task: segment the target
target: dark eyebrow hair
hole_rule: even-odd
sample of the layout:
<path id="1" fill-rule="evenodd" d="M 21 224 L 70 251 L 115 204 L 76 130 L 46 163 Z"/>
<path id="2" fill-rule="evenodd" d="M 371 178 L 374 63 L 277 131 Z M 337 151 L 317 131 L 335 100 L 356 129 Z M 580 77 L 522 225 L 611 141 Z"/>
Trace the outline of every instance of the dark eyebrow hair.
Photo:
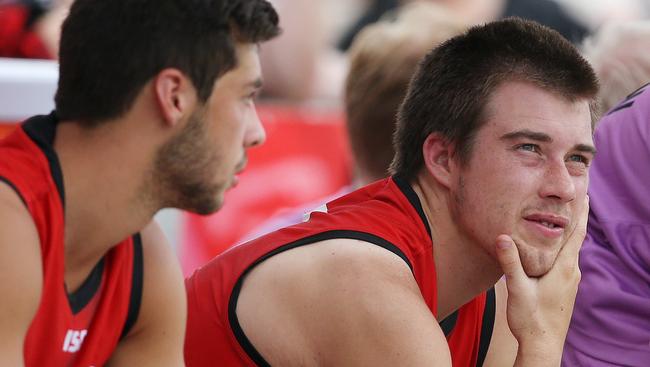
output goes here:
<path id="1" fill-rule="evenodd" d="M 581 152 L 590 153 L 593 155 L 595 155 L 597 151 L 596 150 L 594 146 L 583 144 L 577 144 L 573 149 Z"/>
<path id="2" fill-rule="evenodd" d="M 532 131 L 527 129 L 512 132 L 505 134 L 500 137 L 501 140 L 513 140 L 521 138 L 525 138 L 536 141 L 543 142 L 552 142 L 553 140 L 550 136 L 544 133 Z M 586 153 L 596 154 L 596 150 L 594 146 L 586 144 L 577 144 L 571 149 Z"/>
<path id="3" fill-rule="evenodd" d="M 544 133 L 532 131 L 527 129 L 523 129 L 525 130 L 520 130 L 512 132 L 505 134 L 500 137 L 501 140 L 512 140 L 522 138 L 527 138 L 535 141 L 546 142 L 551 142 L 554 140 L 550 136 Z"/>

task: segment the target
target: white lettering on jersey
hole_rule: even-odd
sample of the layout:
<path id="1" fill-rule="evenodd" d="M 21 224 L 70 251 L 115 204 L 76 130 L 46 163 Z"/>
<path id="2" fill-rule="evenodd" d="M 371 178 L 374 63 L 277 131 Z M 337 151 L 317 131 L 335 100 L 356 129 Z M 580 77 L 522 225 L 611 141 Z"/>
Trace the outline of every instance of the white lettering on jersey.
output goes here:
<path id="1" fill-rule="evenodd" d="M 80 349 L 85 337 L 87 334 L 87 330 L 75 330 L 69 329 L 66 334 L 62 348 L 64 352 L 73 353 L 77 352 Z"/>

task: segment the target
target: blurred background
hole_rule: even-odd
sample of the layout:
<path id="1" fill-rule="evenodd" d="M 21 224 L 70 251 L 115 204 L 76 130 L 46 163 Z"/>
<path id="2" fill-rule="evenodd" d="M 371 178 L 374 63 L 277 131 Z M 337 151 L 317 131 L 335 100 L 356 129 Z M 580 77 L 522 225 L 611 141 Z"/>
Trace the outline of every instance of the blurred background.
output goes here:
<path id="1" fill-rule="evenodd" d="M 224 209 L 213 215 L 202 217 L 167 209 L 156 216 L 177 252 L 186 275 L 226 249 L 272 229 L 268 222 L 291 213 L 316 207 L 325 200 L 354 188 L 356 183 L 367 181 L 363 169 L 355 162 L 360 159 L 349 139 L 351 110 L 345 108 L 360 93 L 346 95 L 346 80 L 351 83 L 348 73 L 362 73 L 365 66 L 350 69 L 350 48 L 354 49 L 355 36 L 365 27 L 378 21 L 392 22 L 398 8 L 416 0 L 270 0 L 279 12 L 283 35 L 263 45 L 261 55 L 264 77 L 264 89 L 257 103 L 261 119 L 267 131 L 267 143 L 249 151 L 249 167 L 240 175 L 240 184 L 226 194 Z M 536 20 L 555 29 L 580 48 L 593 65 L 601 80 L 602 90 L 601 102 L 605 110 L 614 103 L 650 80 L 650 28 L 650 0 L 417 0 L 424 3 L 434 3 L 464 27 L 513 15 Z M 0 137 L 7 134 L 30 115 L 50 113 L 57 81 L 57 47 L 60 26 L 73 0 L 0 0 Z M 369 94 L 381 86 L 382 73 L 364 82 Z M 374 42 L 389 51 L 399 46 L 377 38 Z M 391 105 L 380 113 L 392 120 L 397 106 Z M 403 62 L 389 67 L 410 72 L 414 66 Z M 383 145 L 389 153 L 392 148 L 384 141 L 378 140 L 368 144 Z M 439 32 L 434 28 L 421 26 L 422 32 Z M 429 22 L 444 22 L 444 19 L 432 18 Z"/>

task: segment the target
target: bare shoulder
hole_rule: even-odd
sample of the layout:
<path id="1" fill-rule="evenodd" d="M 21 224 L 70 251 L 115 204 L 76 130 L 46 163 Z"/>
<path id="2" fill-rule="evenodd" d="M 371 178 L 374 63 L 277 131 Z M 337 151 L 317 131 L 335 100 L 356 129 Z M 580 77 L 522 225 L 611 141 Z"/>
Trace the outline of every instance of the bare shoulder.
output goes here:
<path id="1" fill-rule="evenodd" d="M 507 300 L 508 296 L 507 289 L 505 282 L 505 278 L 501 278 L 495 285 L 496 303 L 496 312 L 493 333 L 488 351 L 484 364 L 485 367 L 510 366 L 514 364 L 517 354 L 518 346 L 518 342 L 512 334 L 509 328 L 507 320 Z"/>
<path id="2" fill-rule="evenodd" d="M 290 250 L 267 259 L 251 271 L 244 281 L 237 305 L 237 315 L 243 331 L 258 351 L 272 365 L 326 364 L 335 365 L 418 365 L 422 364 L 451 365 L 447 344 L 443 334 L 423 299 L 409 267 L 398 255 L 373 244 L 353 239 L 337 239 L 324 241 Z"/>
<path id="3" fill-rule="evenodd" d="M 184 288 L 181 270 L 173 250 L 165 238 L 157 223 L 153 221 L 141 231 L 143 251 L 143 289 L 141 306 L 136 323 L 127 336 L 120 344 L 111 360 L 111 365 L 166 366 L 175 366 L 182 365 L 182 351 L 186 317 L 186 305 Z"/>
<path id="4" fill-rule="evenodd" d="M 0 365 L 22 365 L 23 342 L 29 326 L 38 308 L 43 284 L 42 263 L 40 249 L 40 239 L 35 225 L 29 212 L 16 192 L 4 182 L 0 182 L 0 292 L 4 300 L 0 303 L 0 338 L 4 341 L 0 347 Z"/>

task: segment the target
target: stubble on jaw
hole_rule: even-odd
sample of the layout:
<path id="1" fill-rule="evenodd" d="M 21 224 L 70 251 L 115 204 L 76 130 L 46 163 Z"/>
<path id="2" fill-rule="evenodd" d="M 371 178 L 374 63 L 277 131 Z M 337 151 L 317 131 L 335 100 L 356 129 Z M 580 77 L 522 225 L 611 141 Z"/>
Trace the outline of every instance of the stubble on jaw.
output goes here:
<path id="1" fill-rule="evenodd" d="M 156 193 L 156 200 L 161 208 L 171 207 L 189 211 L 197 214 L 204 215 L 216 212 L 223 205 L 223 193 L 228 183 L 222 182 L 216 183 L 212 182 L 214 175 L 213 168 L 219 166 L 220 159 L 208 139 L 202 112 L 197 110 L 192 115 L 183 130 L 162 146 L 156 154 L 153 171 L 150 176 L 152 191 Z"/>

